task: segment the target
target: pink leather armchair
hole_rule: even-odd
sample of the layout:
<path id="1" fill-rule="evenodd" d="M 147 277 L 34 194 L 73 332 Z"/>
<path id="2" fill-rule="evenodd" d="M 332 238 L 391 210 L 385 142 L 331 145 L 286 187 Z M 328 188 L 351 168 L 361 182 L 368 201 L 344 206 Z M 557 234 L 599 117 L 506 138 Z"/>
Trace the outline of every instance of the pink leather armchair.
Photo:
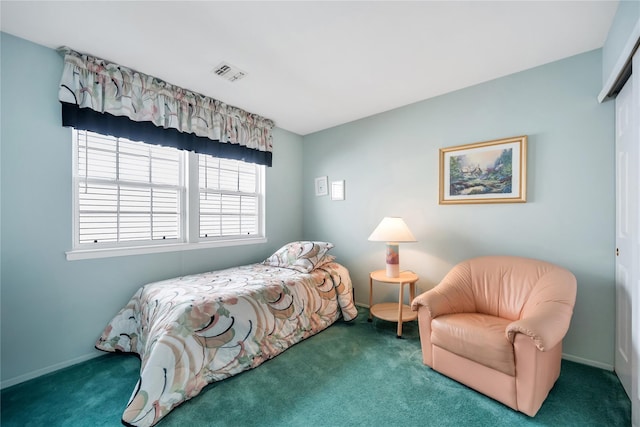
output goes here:
<path id="1" fill-rule="evenodd" d="M 573 274 L 565 269 L 547 262 L 527 258 L 503 256 L 487 256 L 467 260 L 455 266 L 436 287 L 416 297 L 412 302 L 411 308 L 418 313 L 418 322 L 424 363 L 433 369 L 514 409 L 533 417 L 537 413 L 560 374 L 562 340 L 568 330 L 576 297 L 576 280 Z"/>

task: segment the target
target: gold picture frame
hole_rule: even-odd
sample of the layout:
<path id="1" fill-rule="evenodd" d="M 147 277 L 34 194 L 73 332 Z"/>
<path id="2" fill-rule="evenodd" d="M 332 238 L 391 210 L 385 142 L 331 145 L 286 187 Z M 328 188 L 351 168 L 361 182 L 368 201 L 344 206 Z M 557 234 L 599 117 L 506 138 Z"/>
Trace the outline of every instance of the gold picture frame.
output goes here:
<path id="1" fill-rule="evenodd" d="M 503 203 L 526 203 L 527 135 L 444 148 L 439 149 L 440 177 L 439 204 Z"/>

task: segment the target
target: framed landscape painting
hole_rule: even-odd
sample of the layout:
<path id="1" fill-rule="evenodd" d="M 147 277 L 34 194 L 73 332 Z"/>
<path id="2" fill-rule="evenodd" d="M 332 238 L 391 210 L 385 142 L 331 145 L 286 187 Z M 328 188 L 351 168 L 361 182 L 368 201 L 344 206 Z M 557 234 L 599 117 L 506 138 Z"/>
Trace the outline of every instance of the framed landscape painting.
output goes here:
<path id="1" fill-rule="evenodd" d="M 445 148 L 440 149 L 440 204 L 483 203 L 526 203 L 526 169 L 527 135 L 509 138 Z"/>

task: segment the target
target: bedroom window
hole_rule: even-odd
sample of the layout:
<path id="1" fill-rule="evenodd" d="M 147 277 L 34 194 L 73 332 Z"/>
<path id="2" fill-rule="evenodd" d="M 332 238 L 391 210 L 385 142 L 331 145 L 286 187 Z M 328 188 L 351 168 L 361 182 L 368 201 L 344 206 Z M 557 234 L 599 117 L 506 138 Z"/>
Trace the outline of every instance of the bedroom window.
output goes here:
<path id="1" fill-rule="evenodd" d="M 181 250 L 215 246 L 242 244 L 264 241 L 264 166 L 178 150 L 174 148 L 140 142 L 73 129 L 74 153 L 74 249 L 67 253 L 67 259 L 78 259 Z"/>
<path id="2" fill-rule="evenodd" d="M 119 244 L 148 244 L 156 242 L 177 242 L 183 239 L 182 216 L 185 192 L 183 176 L 183 156 L 181 152 L 173 148 L 147 144 L 85 131 L 74 131 L 76 157 L 75 192 L 75 214 L 76 245 L 80 247 L 113 246 Z"/>
<path id="3" fill-rule="evenodd" d="M 259 170 L 265 167 L 253 164 L 235 160 L 217 158 L 209 155 L 198 154 L 199 172 L 199 237 L 209 239 L 249 236 L 257 236 L 260 231 L 259 223 L 261 175 Z"/>

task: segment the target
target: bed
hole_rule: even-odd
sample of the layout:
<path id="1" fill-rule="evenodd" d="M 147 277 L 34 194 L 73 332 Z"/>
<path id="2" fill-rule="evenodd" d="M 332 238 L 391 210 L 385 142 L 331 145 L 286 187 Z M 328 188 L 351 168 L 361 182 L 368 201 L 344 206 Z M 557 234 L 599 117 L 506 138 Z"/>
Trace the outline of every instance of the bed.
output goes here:
<path id="1" fill-rule="evenodd" d="M 325 329 L 339 319 L 349 321 L 358 316 L 352 294 L 352 286 L 348 270 L 327 253 L 334 245 L 326 242 L 298 241 L 283 246 L 264 262 L 156 282 L 141 287 L 122 310 L 109 322 L 95 346 L 107 352 L 135 352 L 141 359 L 140 376 L 122 417 L 123 425 L 152 426 L 183 402 L 197 395 L 207 384 L 224 379 L 260 365 L 295 344 Z"/>

